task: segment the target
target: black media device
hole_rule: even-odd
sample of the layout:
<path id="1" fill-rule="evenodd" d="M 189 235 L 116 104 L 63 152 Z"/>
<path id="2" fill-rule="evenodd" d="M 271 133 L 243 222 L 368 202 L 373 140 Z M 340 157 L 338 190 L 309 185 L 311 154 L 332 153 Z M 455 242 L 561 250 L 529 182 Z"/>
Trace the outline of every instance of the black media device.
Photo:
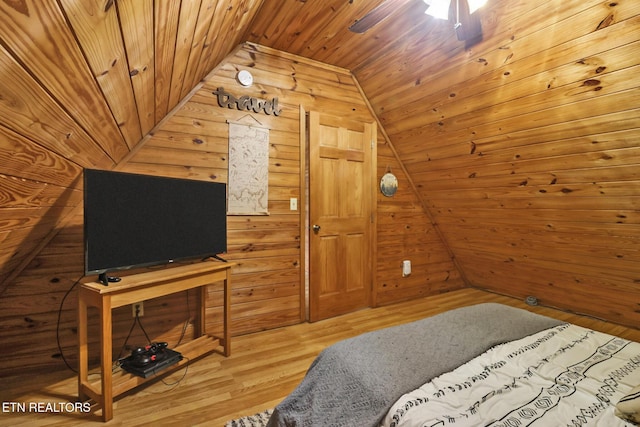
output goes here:
<path id="1" fill-rule="evenodd" d="M 122 368 L 128 372 L 142 377 L 147 378 L 168 367 L 179 362 L 183 357 L 180 353 L 167 348 L 167 342 L 161 342 L 159 343 L 153 343 L 144 347 L 139 347 L 134 349 L 130 356 L 119 361 Z"/>
<path id="2" fill-rule="evenodd" d="M 165 264 L 175 261 L 219 256 L 227 251 L 226 184 L 220 183 L 100 170 L 84 169 L 84 241 L 85 275 L 97 274 L 104 285 L 119 278 L 107 276 L 108 272 L 140 267 Z"/>

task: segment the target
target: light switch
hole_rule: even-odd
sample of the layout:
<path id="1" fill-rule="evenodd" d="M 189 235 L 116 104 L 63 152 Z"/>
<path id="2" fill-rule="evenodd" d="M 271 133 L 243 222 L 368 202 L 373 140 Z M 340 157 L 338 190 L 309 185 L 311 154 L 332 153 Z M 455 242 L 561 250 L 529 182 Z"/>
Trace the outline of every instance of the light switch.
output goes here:
<path id="1" fill-rule="evenodd" d="M 290 210 L 292 211 L 296 211 L 297 209 L 297 198 L 290 198 Z"/>

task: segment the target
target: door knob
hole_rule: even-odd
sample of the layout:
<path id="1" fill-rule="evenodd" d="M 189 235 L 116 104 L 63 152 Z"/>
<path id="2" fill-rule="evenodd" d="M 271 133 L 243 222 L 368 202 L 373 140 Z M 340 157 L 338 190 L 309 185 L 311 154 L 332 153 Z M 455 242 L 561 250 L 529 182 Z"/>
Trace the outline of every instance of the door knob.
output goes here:
<path id="1" fill-rule="evenodd" d="M 312 226 L 314 232 L 317 233 L 320 231 L 321 227 L 319 225 L 315 224 L 314 223 L 313 228 Z"/>

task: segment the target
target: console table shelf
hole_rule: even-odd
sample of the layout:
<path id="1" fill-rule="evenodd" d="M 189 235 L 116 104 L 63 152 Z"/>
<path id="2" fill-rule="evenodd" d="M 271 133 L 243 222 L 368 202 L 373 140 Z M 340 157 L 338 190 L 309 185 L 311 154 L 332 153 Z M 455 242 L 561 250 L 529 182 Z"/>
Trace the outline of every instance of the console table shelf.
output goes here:
<path id="1" fill-rule="evenodd" d="M 121 281 L 104 286 L 96 282 L 82 284 L 79 291 L 78 306 L 79 367 L 78 378 L 79 398 L 84 401 L 87 397 L 95 400 L 102 409 L 102 417 L 105 422 L 113 418 L 113 399 L 118 396 L 156 377 L 143 378 L 123 371 L 114 375 L 112 371 L 112 309 L 123 306 L 191 289 L 198 288 L 198 313 L 195 325 L 195 339 L 174 349 L 183 355 L 183 360 L 161 371 L 160 374 L 171 372 L 200 357 L 217 350 L 226 356 L 230 355 L 230 274 L 233 263 L 204 262 L 154 271 L 123 277 Z M 217 282 L 224 282 L 223 337 L 210 336 L 206 332 L 206 312 L 207 286 Z M 87 307 L 94 307 L 98 309 L 100 324 L 100 380 L 93 382 L 88 381 L 88 324 Z"/>

